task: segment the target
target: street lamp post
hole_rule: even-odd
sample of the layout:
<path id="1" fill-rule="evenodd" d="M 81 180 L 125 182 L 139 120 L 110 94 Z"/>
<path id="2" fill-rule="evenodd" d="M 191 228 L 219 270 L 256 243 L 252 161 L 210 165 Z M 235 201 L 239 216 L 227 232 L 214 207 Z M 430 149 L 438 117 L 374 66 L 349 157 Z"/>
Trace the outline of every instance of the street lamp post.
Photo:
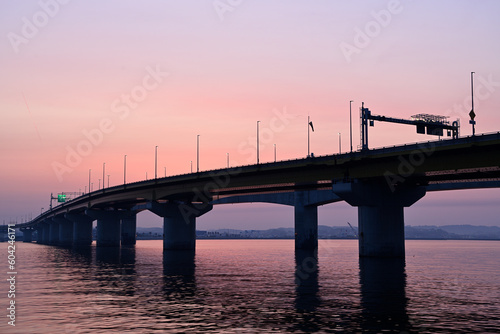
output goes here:
<path id="1" fill-rule="evenodd" d="M 89 169 L 89 194 L 91 191 L 91 169 Z"/>
<path id="2" fill-rule="evenodd" d="M 166 177 L 166 167 L 164 167 L 164 177 Z"/>
<path id="3" fill-rule="evenodd" d="M 126 161 L 127 155 L 124 155 L 124 184 L 126 184 Z"/>
<path id="4" fill-rule="evenodd" d="M 158 146 L 155 146 L 155 180 L 157 177 L 157 150 Z"/>
<path id="5" fill-rule="evenodd" d="M 350 150 L 351 154 L 353 150 L 352 141 L 352 102 L 355 102 L 352 100 L 350 100 Z"/>
<path id="6" fill-rule="evenodd" d="M 102 177 L 103 185 L 103 190 L 104 188 L 105 174 L 105 163 L 103 163 L 103 179 Z"/>
<path id="7" fill-rule="evenodd" d="M 227 157 L 227 168 L 229 168 L 229 153 L 226 153 Z"/>
<path id="8" fill-rule="evenodd" d="M 257 164 L 259 164 L 259 125 L 260 121 L 257 121 Z"/>
<path id="9" fill-rule="evenodd" d="M 199 171 L 199 139 L 200 135 L 197 135 L 197 174 Z"/>
<path id="10" fill-rule="evenodd" d="M 193 171 L 192 160 L 190 161 L 191 169 L 191 174 Z"/>
<path id="11" fill-rule="evenodd" d="M 338 133 L 339 137 L 339 154 L 341 154 L 341 133 L 340 132 Z"/>

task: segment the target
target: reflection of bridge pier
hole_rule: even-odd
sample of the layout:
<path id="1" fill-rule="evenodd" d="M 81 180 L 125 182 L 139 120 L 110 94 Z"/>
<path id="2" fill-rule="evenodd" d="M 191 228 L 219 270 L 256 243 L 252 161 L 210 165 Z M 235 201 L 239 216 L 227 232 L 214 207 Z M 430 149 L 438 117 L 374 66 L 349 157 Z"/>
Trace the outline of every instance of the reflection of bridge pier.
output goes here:
<path id="1" fill-rule="evenodd" d="M 407 300 L 405 291 L 406 285 L 405 260 L 400 258 L 373 258 L 365 257 L 360 259 L 360 275 L 361 295 L 362 317 L 361 325 L 364 330 L 377 333 L 384 332 L 411 332 L 410 327 L 409 318 L 407 312 Z"/>

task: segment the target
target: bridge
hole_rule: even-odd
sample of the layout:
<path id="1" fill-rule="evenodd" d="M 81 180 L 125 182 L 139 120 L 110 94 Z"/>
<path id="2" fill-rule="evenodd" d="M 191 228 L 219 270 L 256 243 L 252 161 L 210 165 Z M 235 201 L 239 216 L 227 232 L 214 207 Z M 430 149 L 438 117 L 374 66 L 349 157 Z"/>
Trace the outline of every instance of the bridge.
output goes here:
<path id="1" fill-rule="evenodd" d="M 373 149 L 365 149 L 355 152 L 199 172 L 119 185 L 90 192 L 45 211 L 30 221 L 15 226 L 23 232 L 25 242 L 32 242 L 33 232 L 37 230 L 37 243 L 64 246 L 90 245 L 92 241 L 92 222 L 97 219 L 96 247 L 131 245 L 136 243 L 136 217 L 139 212 L 148 210 L 163 218 L 164 233 L 163 244 L 164 249 L 195 249 L 196 218 L 212 210 L 214 206 L 232 203 L 262 202 L 294 206 L 295 249 L 316 249 L 318 244 L 318 206 L 343 200 L 358 208 L 359 256 L 392 257 L 401 257 L 405 256 L 404 243 L 404 207 L 409 207 L 431 191 L 500 187 L 500 133 L 496 133 Z"/>

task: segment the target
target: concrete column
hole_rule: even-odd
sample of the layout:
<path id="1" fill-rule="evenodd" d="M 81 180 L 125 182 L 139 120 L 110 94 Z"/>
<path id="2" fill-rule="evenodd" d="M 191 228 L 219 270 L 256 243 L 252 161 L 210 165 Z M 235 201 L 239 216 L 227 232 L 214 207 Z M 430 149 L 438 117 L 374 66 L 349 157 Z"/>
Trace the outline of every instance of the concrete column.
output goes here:
<path id="1" fill-rule="evenodd" d="M 45 229 L 45 225 L 47 224 L 41 224 L 37 225 L 37 243 L 40 244 L 44 244 L 46 243 L 44 237 Z M 47 236 L 48 238 L 48 233 Z M 48 226 L 47 227 L 48 229 Z"/>
<path id="2" fill-rule="evenodd" d="M 318 246 L 318 216 L 317 205 L 307 205 L 309 193 L 308 191 L 299 191 L 294 193 L 295 198 L 294 209 L 295 240 L 295 249 L 300 249 L 315 250 Z"/>
<path id="3" fill-rule="evenodd" d="M 376 207 L 370 206 L 358 206 L 359 254 L 363 256 L 400 257 L 404 257 L 405 253 L 404 236 L 404 219 L 403 206 L 380 206 Z"/>
<path id="4" fill-rule="evenodd" d="M 129 217 L 126 217 L 121 220 L 121 244 L 124 245 L 135 245 L 136 243 L 136 224 L 137 218 L 136 214 L 134 214 Z"/>
<path id="5" fill-rule="evenodd" d="M 384 181 L 358 181 L 351 183 L 338 183 L 333 185 L 333 191 L 351 205 L 358 207 L 359 251 L 360 257 L 405 257 L 404 234 L 404 219 L 403 208 L 410 206 L 425 195 L 425 188 L 420 186 L 403 186 L 395 187 L 388 184 Z"/>
<path id="6" fill-rule="evenodd" d="M 73 246 L 88 246 L 92 244 L 92 223 L 94 219 L 90 217 L 83 214 L 70 213 L 66 213 L 65 218 L 73 223 Z"/>
<path id="7" fill-rule="evenodd" d="M 149 203 L 148 209 L 154 213 L 164 218 L 164 239 L 163 246 L 164 250 L 195 250 L 196 230 L 196 218 L 211 210 L 213 206 L 207 203 L 197 204 L 172 201 L 165 203 L 161 203 L 153 202 Z"/>
<path id="8" fill-rule="evenodd" d="M 57 216 L 52 218 L 52 219 L 55 223 L 59 224 L 59 235 L 58 240 L 59 238 L 58 244 L 61 246 L 71 246 L 73 242 L 73 223 L 65 218 L 60 216 Z"/>
<path id="9" fill-rule="evenodd" d="M 23 242 L 26 242 L 31 243 L 32 241 L 32 230 L 30 229 L 24 229 L 22 230 L 23 234 Z"/>
<path id="10" fill-rule="evenodd" d="M 97 219 L 97 241 L 96 243 L 97 247 L 119 247 L 121 242 L 121 220 L 126 217 L 129 217 L 131 213 L 129 211 L 111 210 L 112 211 L 98 210 L 88 209 L 84 212 L 92 218 Z"/>
<path id="11" fill-rule="evenodd" d="M 52 245 L 57 245 L 59 241 L 59 224 L 54 222 L 53 222 L 49 224 L 49 244 Z"/>
<path id="12" fill-rule="evenodd" d="M 42 236 L 42 243 L 45 244 L 49 244 L 50 227 L 48 223 L 44 223 L 43 225 Z"/>

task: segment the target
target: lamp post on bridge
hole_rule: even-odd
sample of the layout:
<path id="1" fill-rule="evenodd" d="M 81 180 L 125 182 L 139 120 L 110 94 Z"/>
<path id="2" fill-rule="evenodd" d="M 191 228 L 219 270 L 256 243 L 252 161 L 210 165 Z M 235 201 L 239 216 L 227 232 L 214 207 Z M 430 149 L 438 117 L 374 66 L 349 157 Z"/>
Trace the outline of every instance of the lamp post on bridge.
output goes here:
<path id="1" fill-rule="evenodd" d="M 124 155 L 124 184 L 126 184 L 126 161 L 127 155 Z"/>
<path id="2" fill-rule="evenodd" d="M 199 171 L 199 139 L 200 135 L 198 133 L 197 138 L 197 174 Z"/>
<path id="3" fill-rule="evenodd" d="M 352 102 L 355 102 L 352 100 L 350 100 L 350 150 L 351 154 L 353 150 L 352 141 Z"/>
<path id="4" fill-rule="evenodd" d="M 89 169 L 89 194 L 91 191 L 91 169 Z"/>
<path id="5" fill-rule="evenodd" d="M 103 188 L 104 190 L 105 175 L 105 163 L 103 163 L 103 179 L 102 177 L 103 184 Z"/>
<path id="6" fill-rule="evenodd" d="M 229 168 L 229 153 L 226 153 L 227 157 L 227 168 Z"/>
<path id="7" fill-rule="evenodd" d="M 158 146 L 155 146 L 155 180 L 157 177 L 157 152 Z"/>
<path id="8" fill-rule="evenodd" d="M 259 125 L 260 121 L 257 121 L 257 164 L 259 164 Z"/>
<path id="9" fill-rule="evenodd" d="M 340 132 L 338 133 L 339 137 L 339 154 L 341 154 L 341 133 Z"/>

